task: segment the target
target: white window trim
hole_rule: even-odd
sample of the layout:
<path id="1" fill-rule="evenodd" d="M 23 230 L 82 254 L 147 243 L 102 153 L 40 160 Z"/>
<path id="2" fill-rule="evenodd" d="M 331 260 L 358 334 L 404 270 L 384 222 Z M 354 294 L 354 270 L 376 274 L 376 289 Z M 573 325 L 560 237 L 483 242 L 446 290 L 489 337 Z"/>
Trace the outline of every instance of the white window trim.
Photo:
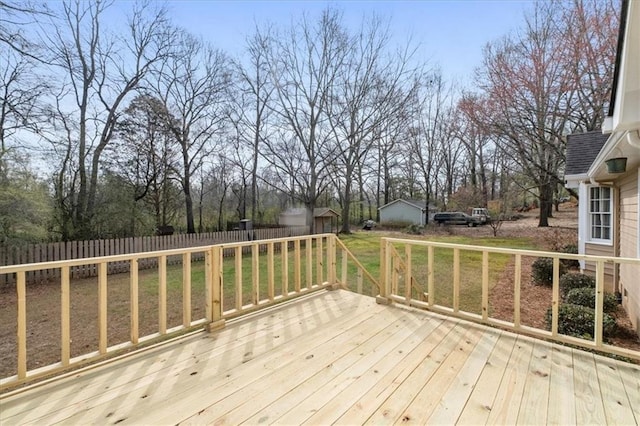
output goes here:
<path id="1" fill-rule="evenodd" d="M 615 192 L 614 188 L 610 186 L 594 185 L 588 185 L 587 188 L 586 219 L 586 231 L 585 235 L 587 243 L 597 245 L 612 246 L 614 241 L 615 229 L 615 220 L 616 216 L 615 205 Z M 592 237 L 591 222 L 592 218 L 590 209 L 591 203 L 591 189 L 596 187 L 601 188 L 610 188 L 610 210 L 611 216 L 610 235 L 610 239 L 598 239 Z"/>

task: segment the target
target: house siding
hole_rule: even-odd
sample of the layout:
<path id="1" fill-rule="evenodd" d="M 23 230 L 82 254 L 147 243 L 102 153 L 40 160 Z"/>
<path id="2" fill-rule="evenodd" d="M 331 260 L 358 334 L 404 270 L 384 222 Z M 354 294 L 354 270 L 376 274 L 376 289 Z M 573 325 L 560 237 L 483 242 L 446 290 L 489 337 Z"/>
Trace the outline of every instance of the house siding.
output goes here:
<path id="1" fill-rule="evenodd" d="M 615 247 L 610 245 L 593 244 L 587 242 L 585 246 L 585 254 L 599 256 L 615 256 Z M 605 290 L 608 292 L 614 292 L 615 290 L 614 284 L 615 280 L 615 266 L 609 263 L 605 263 Z M 586 262 L 585 264 L 584 273 L 595 276 L 596 267 L 594 262 Z"/>
<path id="2" fill-rule="evenodd" d="M 623 178 L 620 182 L 620 229 L 625 231 L 619 233 L 619 257 L 638 258 L 639 231 L 638 216 L 639 191 L 638 184 L 638 169 Z M 640 324 L 640 278 L 640 268 L 636 265 L 621 265 L 619 274 L 620 280 L 620 290 L 623 296 L 623 306 L 627 312 L 632 323 L 637 331 Z"/>
<path id="3" fill-rule="evenodd" d="M 397 203 L 390 204 L 380 209 L 380 223 L 391 222 L 405 222 L 420 225 L 424 224 L 423 212 L 419 208 L 410 205 L 404 202 L 395 202 Z"/>

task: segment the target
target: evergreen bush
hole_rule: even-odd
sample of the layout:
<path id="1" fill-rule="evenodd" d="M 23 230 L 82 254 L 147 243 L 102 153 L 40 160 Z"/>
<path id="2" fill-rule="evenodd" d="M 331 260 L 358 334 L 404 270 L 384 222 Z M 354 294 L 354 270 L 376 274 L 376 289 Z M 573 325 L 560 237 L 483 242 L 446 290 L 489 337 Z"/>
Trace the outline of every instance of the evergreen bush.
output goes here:
<path id="1" fill-rule="evenodd" d="M 595 315 L 594 309 L 584 306 L 568 304 L 563 304 L 559 306 L 558 329 L 558 333 L 583 338 L 593 338 L 594 333 Z M 603 336 L 607 337 L 614 336 L 616 329 L 616 323 L 614 318 L 610 315 L 605 313 L 603 319 Z M 547 329 L 551 331 L 552 309 L 549 307 L 546 316 Z"/>
<path id="2" fill-rule="evenodd" d="M 570 304 L 579 305 L 595 309 L 595 296 L 596 292 L 595 288 L 588 288 L 585 287 L 581 288 L 572 288 L 566 295 L 564 302 Z M 617 308 L 618 304 L 615 295 L 609 293 L 605 293 L 603 307 L 604 312 L 614 312 Z"/>
<path id="3" fill-rule="evenodd" d="M 561 263 L 562 263 L 569 269 L 575 269 L 579 268 L 579 261 L 574 259 L 561 259 Z M 564 253 L 574 254 L 578 254 L 578 249 L 577 245 L 573 244 L 566 244 L 568 245 L 563 246 L 561 250 L 563 254 Z"/>
<path id="4" fill-rule="evenodd" d="M 553 282 L 553 258 L 538 258 L 532 265 L 532 277 L 534 284 L 540 285 L 551 286 Z M 559 265 L 559 272 L 561 277 L 566 271 L 566 268 L 561 262 Z"/>
<path id="5" fill-rule="evenodd" d="M 561 294 L 565 297 L 571 290 L 579 288 L 591 288 L 595 289 L 596 283 L 594 277 L 580 273 L 573 272 L 569 272 L 561 276 L 559 282 Z"/>

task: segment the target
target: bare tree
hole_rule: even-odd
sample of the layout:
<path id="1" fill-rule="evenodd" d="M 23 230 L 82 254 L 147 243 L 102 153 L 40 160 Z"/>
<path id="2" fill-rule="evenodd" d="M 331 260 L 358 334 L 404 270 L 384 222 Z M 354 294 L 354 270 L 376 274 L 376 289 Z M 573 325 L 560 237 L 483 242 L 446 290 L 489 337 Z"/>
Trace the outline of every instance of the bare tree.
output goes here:
<path id="1" fill-rule="evenodd" d="M 50 87 L 48 80 L 42 77 L 37 71 L 33 60 L 11 49 L 7 49 L 4 45 L 0 44 L 0 103 L 0 173 L 4 170 L 3 159 L 10 148 L 18 148 L 24 144 L 23 139 L 28 134 L 38 134 L 45 120 L 43 98 L 49 93 Z"/>
<path id="2" fill-rule="evenodd" d="M 46 5 L 39 4 L 29 1 L 23 1 L 19 2 L 10 0 L 2 0 L 0 3 L 0 45 L 11 50 L 19 55 L 34 61 L 39 62 L 45 59 L 39 54 L 41 53 L 40 46 L 25 33 L 25 29 L 36 24 L 38 20 L 48 16 L 52 16 Z"/>
<path id="3" fill-rule="evenodd" d="M 613 39 L 615 15 L 611 6 L 597 8 L 598 2 L 590 3 L 577 0 L 568 4 L 537 3 L 533 12 L 526 16 L 525 26 L 519 34 L 487 46 L 483 64 L 477 77 L 485 96 L 482 122 L 490 128 L 500 149 L 518 163 L 522 170 L 536 185 L 540 202 L 539 226 L 548 226 L 548 218 L 552 213 L 552 202 L 555 189 L 562 181 L 560 176 L 564 162 L 564 135 L 574 131 L 594 128 L 601 122 L 606 98 L 603 87 L 611 87 L 611 64 L 603 63 L 613 57 L 614 44 L 606 45 Z M 591 24 L 598 29 L 591 34 Z"/>
<path id="4" fill-rule="evenodd" d="M 270 30 L 266 29 L 261 32 L 257 29 L 254 35 L 247 39 L 246 46 L 247 61 L 245 66 L 238 61 L 233 62 L 237 76 L 231 98 L 234 107 L 229 109 L 231 116 L 231 121 L 234 125 L 239 146 L 236 152 L 248 152 L 249 166 L 247 170 L 250 183 L 249 199 L 250 209 L 250 216 L 253 220 L 257 220 L 259 207 L 258 190 L 258 168 L 261 148 L 263 141 L 269 139 L 269 122 L 270 110 L 268 106 L 272 98 L 274 87 L 270 82 L 268 58 L 268 52 L 271 35 Z M 242 205 L 246 205 L 245 199 Z"/>
<path id="5" fill-rule="evenodd" d="M 305 16 L 297 27 L 292 28 L 275 40 L 269 51 L 270 76 L 275 86 L 275 101 L 272 110 L 278 121 L 280 137 L 264 142 L 264 158 L 277 170 L 284 174 L 280 179 L 280 184 L 307 208 L 307 222 L 313 231 L 313 212 L 320 193 L 327 184 L 327 164 L 334 155 L 330 148 L 330 136 L 325 123 L 330 101 L 330 91 L 345 63 L 347 38 L 341 25 L 341 16 L 336 10 L 324 10 L 317 22 L 313 23 Z"/>
<path id="6" fill-rule="evenodd" d="M 96 199 L 102 155 L 112 139 L 119 113 L 126 98 L 137 89 L 152 65 L 164 56 L 171 41 L 164 10 L 153 10 L 144 4 L 136 6 L 127 22 L 126 32 L 118 35 L 108 35 L 102 26 L 102 18 L 110 3 L 101 1 L 87 3 L 77 0 L 63 3 L 61 20 L 53 23 L 54 32 L 47 35 L 47 42 L 51 55 L 50 61 L 61 74 L 65 87 L 59 91 L 57 120 L 64 123 L 62 133 L 52 138 L 57 141 L 64 140 L 69 149 L 63 157 L 62 173 L 72 168 L 77 169 L 77 178 L 58 196 L 67 199 L 66 190 L 73 193 L 69 211 L 61 213 L 71 215 L 73 238 L 87 238 L 91 236 L 91 225 L 96 207 Z M 71 111 L 67 108 L 70 103 L 75 104 Z"/>
<path id="7" fill-rule="evenodd" d="M 407 104 L 412 97 L 418 80 L 418 70 L 409 66 L 412 52 L 409 47 L 397 55 L 387 55 L 390 38 L 388 29 L 378 17 L 371 17 L 353 36 L 349 37 L 343 66 L 332 87 L 330 101 L 328 105 L 327 121 L 334 139 L 337 164 L 336 174 L 332 174 L 333 180 L 340 179 L 342 188 L 340 196 L 342 211 L 342 224 L 340 232 L 349 233 L 350 215 L 356 170 L 374 146 L 376 132 L 390 116 L 406 117 Z"/>
<path id="8" fill-rule="evenodd" d="M 229 60 L 222 51 L 215 49 L 182 30 L 171 54 L 161 62 L 154 73 L 154 91 L 175 118 L 175 123 L 171 127 L 171 131 L 180 150 L 181 162 L 178 174 L 185 199 L 185 207 L 187 226 L 187 233 L 195 233 L 195 228 L 192 192 L 192 178 L 202 165 L 205 158 L 220 148 L 219 142 L 225 123 L 228 87 L 230 83 Z"/>

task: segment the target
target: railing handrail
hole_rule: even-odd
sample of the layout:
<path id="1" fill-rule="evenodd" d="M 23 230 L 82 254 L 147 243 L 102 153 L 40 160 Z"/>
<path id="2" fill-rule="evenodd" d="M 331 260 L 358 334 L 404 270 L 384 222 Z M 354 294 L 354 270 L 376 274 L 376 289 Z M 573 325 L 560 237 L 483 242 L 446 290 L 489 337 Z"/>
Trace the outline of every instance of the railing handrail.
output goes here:
<path id="1" fill-rule="evenodd" d="M 428 246 L 446 248 L 456 248 L 475 251 L 488 251 L 503 254 L 519 254 L 524 256 L 543 257 L 559 257 L 569 260 L 576 260 L 595 261 L 604 260 L 605 262 L 626 263 L 636 264 L 640 265 L 640 258 L 633 258 L 609 256 L 605 256 L 581 254 L 523 249 L 496 247 L 473 245 L 422 240 L 402 239 L 391 237 L 382 237 L 381 240 L 404 244 L 418 245 L 428 247 Z"/>
<path id="2" fill-rule="evenodd" d="M 309 235 L 287 237 L 272 239 L 256 240 L 245 242 L 231 242 L 193 247 L 141 252 L 108 256 L 81 258 L 76 259 L 22 264 L 18 265 L 0 266 L 0 274 L 6 274 L 20 272 L 26 272 L 44 269 L 55 269 L 67 266 L 71 267 L 85 265 L 125 261 L 136 259 L 152 258 L 162 256 L 170 256 L 181 255 L 185 253 L 198 253 L 205 252 L 213 247 L 227 248 L 244 247 L 249 247 L 256 244 L 262 244 L 299 241 L 315 238 L 325 238 L 328 236 L 336 236 L 333 234 L 315 234 Z M 43 269 L 42 265 L 48 265 Z"/>

